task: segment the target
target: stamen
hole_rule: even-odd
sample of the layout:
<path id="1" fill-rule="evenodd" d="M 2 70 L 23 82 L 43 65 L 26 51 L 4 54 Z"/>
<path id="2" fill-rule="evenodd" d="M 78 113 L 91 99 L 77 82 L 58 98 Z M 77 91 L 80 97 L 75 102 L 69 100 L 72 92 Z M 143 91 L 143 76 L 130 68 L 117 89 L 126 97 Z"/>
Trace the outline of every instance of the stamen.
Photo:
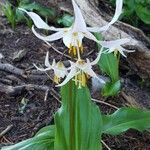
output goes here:
<path id="1" fill-rule="evenodd" d="M 77 37 L 78 36 L 78 32 L 75 32 L 74 31 L 73 36 Z"/>
<path id="2" fill-rule="evenodd" d="M 86 86 L 87 80 L 87 76 L 89 75 L 85 74 L 82 70 L 78 75 L 76 75 L 74 79 L 76 87 L 77 85 L 79 89 L 80 88 L 81 88 Z M 83 63 L 83 61 L 81 62 L 80 60 L 80 63 Z"/>
<path id="3" fill-rule="evenodd" d="M 81 53 L 83 53 L 83 45 L 81 45 L 80 48 Z"/>
<path id="4" fill-rule="evenodd" d="M 76 50 L 76 49 L 77 48 L 73 47 L 73 53 L 75 57 L 77 53 Z"/>
<path id="5" fill-rule="evenodd" d="M 115 49 L 114 52 L 114 56 L 117 57 L 118 51 L 118 49 Z"/>
<path id="6" fill-rule="evenodd" d="M 60 78 L 58 76 L 54 75 L 54 82 L 57 84 L 61 83 L 60 82 Z"/>
<path id="7" fill-rule="evenodd" d="M 82 79 L 81 83 L 84 88 L 86 85 L 86 77 L 85 73 L 82 72 L 82 76 L 81 74 Z"/>
<path id="8" fill-rule="evenodd" d="M 69 50 L 69 54 L 71 54 L 72 49 L 72 45 L 70 43 Z"/>

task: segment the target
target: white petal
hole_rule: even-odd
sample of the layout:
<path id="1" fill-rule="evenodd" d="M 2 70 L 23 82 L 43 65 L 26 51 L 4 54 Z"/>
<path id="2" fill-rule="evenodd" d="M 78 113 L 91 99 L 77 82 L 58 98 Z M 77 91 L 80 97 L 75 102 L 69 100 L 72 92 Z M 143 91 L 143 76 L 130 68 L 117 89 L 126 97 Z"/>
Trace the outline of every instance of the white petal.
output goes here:
<path id="1" fill-rule="evenodd" d="M 72 43 L 72 33 L 68 31 L 69 32 L 64 33 L 63 42 L 64 43 L 66 47 L 70 48 L 70 44 Z"/>
<path id="2" fill-rule="evenodd" d="M 112 22 L 110 22 L 106 25 L 102 27 L 92 27 L 86 28 L 91 32 L 100 32 L 108 30 L 109 27 L 117 21 L 122 12 L 123 0 L 116 0 L 116 8 L 114 16 L 111 21 Z"/>
<path id="3" fill-rule="evenodd" d="M 106 50 L 108 51 L 105 53 L 111 53 L 115 51 L 115 49 L 119 50 L 118 49 L 117 47 L 113 47 Z"/>
<path id="4" fill-rule="evenodd" d="M 56 62 L 54 58 L 52 64 L 52 68 L 54 68 L 56 66 Z"/>
<path id="5" fill-rule="evenodd" d="M 46 71 L 50 70 L 52 68 L 45 68 L 47 69 L 37 67 L 35 64 L 33 64 L 36 68 L 37 70 L 45 72 Z"/>
<path id="6" fill-rule="evenodd" d="M 65 32 L 64 31 L 63 42 L 65 45 L 66 46 L 69 48 L 71 44 L 73 46 L 78 46 L 77 40 L 78 42 L 79 40 L 79 45 L 80 43 L 79 47 L 82 43 L 82 39 L 84 38 L 84 34 L 80 32 L 76 32 L 78 33 L 75 35 L 74 34 L 72 31 L 72 30 Z"/>
<path id="7" fill-rule="evenodd" d="M 101 83 L 105 84 L 105 81 L 103 79 L 99 78 L 97 74 L 93 71 L 91 67 L 90 66 L 85 69 L 87 70 L 84 70 L 85 72 L 86 73 L 92 77 L 97 78 Z"/>
<path id="8" fill-rule="evenodd" d="M 123 53 L 125 52 L 129 52 L 127 53 L 134 52 L 136 51 L 134 50 L 127 50 L 121 46 L 118 48 L 120 53 L 125 57 L 127 56 Z"/>
<path id="9" fill-rule="evenodd" d="M 84 37 L 83 33 L 79 32 L 77 38 L 77 40 L 75 40 L 79 42 L 79 46 L 83 45 L 82 44 L 82 41 Z M 77 47 L 78 45 L 78 44 L 76 41 Z"/>
<path id="10" fill-rule="evenodd" d="M 105 25 L 107 26 L 99 27 L 87 27 L 87 30 L 91 32 L 99 32 L 106 31 L 107 30 L 109 25 Z"/>
<path id="11" fill-rule="evenodd" d="M 54 69 L 54 73 L 57 77 L 64 78 L 67 74 L 67 70 L 64 68 L 60 69 L 56 68 Z"/>
<path id="12" fill-rule="evenodd" d="M 122 45 L 130 41 L 130 39 L 126 38 L 122 39 L 120 39 L 112 41 L 102 41 L 98 42 L 104 47 L 107 48 L 116 47 L 120 45 Z"/>
<path id="13" fill-rule="evenodd" d="M 87 67 L 89 68 L 84 69 L 84 72 L 92 77 L 97 77 L 96 73 L 90 68 L 92 67 Z"/>
<path id="14" fill-rule="evenodd" d="M 111 25 L 116 22 L 119 18 L 119 16 L 120 16 L 122 12 L 123 0 L 116 0 L 116 7 L 115 14 L 113 18 L 109 24 L 110 25 Z"/>
<path id="15" fill-rule="evenodd" d="M 88 74 L 93 77 L 96 77 L 96 75 L 94 71 L 93 72 L 91 64 L 88 58 L 87 61 L 85 64 L 80 64 L 76 63 L 76 67 L 81 70 L 87 74 Z"/>
<path id="16" fill-rule="evenodd" d="M 45 62 L 45 66 L 47 67 L 51 67 L 50 63 L 49 62 L 49 52 L 46 53 Z"/>
<path id="17" fill-rule="evenodd" d="M 82 14 L 81 11 L 77 5 L 74 0 L 72 0 L 73 8 L 74 8 L 75 20 L 73 26 L 73 32 L 85 32 L 86 30 L 86 24 Z"/>
<path id="18" fill-rule="evenodd" d="M 123 50 L 124 52 L 124 47 L 123 49 L 120 45 L 120 48 L 118 50 L 124 57 L 128 57 L 124 54 Z"/>
<path id="19" fill-rule="evenodd" d="M 22 8 L 18 8 L 19 10 L 23 11 L 28 14 L 33 21 L 36 27 L 42 29 L 50 30 L 55 31 L 59 31 L 63 29 L 61 28 L 50 27 L 47 23 L 46 23 L 42 20 L 40 16 L 33 12 L 29 12 Z"/>
<path id="20" fill-rule="evenodd" d="M 127 50 L 125 49 L 123 50 L 130 53 L 131 52 L 135 52 L 135 50 Z"/>
<path id="21" fill-rule="evenodd" d="M 84 35 L 85 37 L 98 43 L 99 43 L 99 42 L 93 34 L 87 31 L 87 32 L 84 33 Z"/>
<path id="22" fill-rule="evenodd" d="M 100 59 L 103 49 L 103 47 L 101 47 L 101 48 L 96 59 L 92 62 L 91 61 L 91 65 L 94 65 L 98 63 Z"/>
<path id="23" fill-rule="evenodd" d="M 92 67 L 88 59 L 87 60 L 87 64 L 86 68 L 80 69 L 82 70 L 87 74 L 91 76 L 92 77 L 97 78 L 101 83 L 105 84 L 105 81 L 99 78 L 96 73 L 92 70 Z"/>
<path id="24" fill-rule="evenodd" d="M 35 31 L 34 26 L 32 26 L 32 30 L 35 35 L 36 36 L 40 39 L 44 41 L 48 41 L 51 42 L 62 38 L 64 34 L 64 32 L 62 31 L 57 32 L 48 36 L 43 36 L 39 34 Z"/>
<path id="25" fill-rule="evenodd" d="M 73 65 L 73 67 L 65 79 L 61 84 L 55 86 L 57 87 L 62 86 L 66 84 L 68 82 L 76 75 L 77 75 L 78 72 L 77 71 L 75 67 Z"/>

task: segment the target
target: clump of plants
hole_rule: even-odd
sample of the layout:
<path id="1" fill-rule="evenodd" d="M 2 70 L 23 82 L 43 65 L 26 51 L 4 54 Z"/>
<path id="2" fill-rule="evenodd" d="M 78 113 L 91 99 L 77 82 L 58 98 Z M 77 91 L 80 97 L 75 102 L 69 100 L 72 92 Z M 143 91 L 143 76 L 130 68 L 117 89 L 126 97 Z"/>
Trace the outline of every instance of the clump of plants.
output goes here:
<path id="1" fill-rule="evenodd" d="M 56 10 L 53 8 L 49 8 L 42 5 L 36 2 L 32 2 L 31 0 L 18 0 L 16 1 L 6 1 L 2 8 L 4 13 L 12 27 L 12 29 L 15 29 L 17 25 L 17 24 L 21 23 L 25 23 L 30 27 L 32 27 L 32 20 L 28 17 L 26 16 L 24 12 L 19 10 L 19 8 L 22 8 L 28 10 L 26 11 L 31 11 L 35 12 L 40 16 L 47 22 L 49 21 L 47 20 L 51 20 L 51 22 L 61 25 L 66 26 L 70 26 L 72 24 L 73 18 L 72 16 L 66 13 L 65 13 L 62 15 L 58 15 Z"/>
<path id="2" fill-rule="evenodd" d="M 68 49 L 68 53 L 71 57 L 69 61 L 70 66 L 66 67 L 61 60 L 57 62 L 54 58 L 53 62 L 49 62 L 49 52 L 47 52 L 45 59 L 45 67 L 41 68 L 34 64 L 34 65 L 38 70 L 46 72 L 46 71 L 53 70 L 54 74 L 54 81 L 57 87 L 61 87 L 61 106 L 54 116 L 54 124 L 42 128 L 34 137 L 21 142 L 14 145 L 3 147 L 2 150 L 27 150 L 31 149 L 44 150 L 102 150 L 101 140 L 102 134 L 118 135 L 126 131 L 131 128 L 140 131 L 146 130 L 150 128 L 150 111 L 126 107 L 120 108 L 112 114 L 108 115 L 103 115 L 97 105 L 92 102 L 89 89 L 87 83 L 91 77 L 97 79 L 101 83 L 105 85 L 102 91 L 102 95 L 113 95 L 117 93 L 120 88 L 120 84 L 118 67 L 120 56 L 126 57 L 126 52 L 132 52 L 123 48 L 122 45 L 131 41 L 127 38 L 114 40 L 115 41 L 103 41 L 97 33 L 100 33 L 109 30 L 111 25 L 117 21 L 122 11 L 123 0 L 116 0 L 116 10 L 113 18 L 108 24 L 102 27 L 87 27 L 81 12 L 77 4 L 72 0 L 74 11 L 74 19 L 73 24 L 69 27 L 61 28 L 57 28 L 50 26 L 42 20 L 40 16 L 33 12 L 20 7 L 19 10 L 26 13 L 33 21 L 34 25 L 32 26 L 32 30 L 35 36 L 47 43 L 61 39 L 62 39 L 64 44 Z M 83 59 L 84 47 L 83 38 L 87 38 L 97 43 L 99 51 L 96 58 L 92 61 L 89 58 Z M 109 75 L 110 81 L 105 81 L 96 74 L 92 67 L 98 65 L 103 72 Z M 37 32 L 36 28 L 53 31 L 53 34 L 44 36 Z M 95 37 L 93 33 L 96 33 Z"/>

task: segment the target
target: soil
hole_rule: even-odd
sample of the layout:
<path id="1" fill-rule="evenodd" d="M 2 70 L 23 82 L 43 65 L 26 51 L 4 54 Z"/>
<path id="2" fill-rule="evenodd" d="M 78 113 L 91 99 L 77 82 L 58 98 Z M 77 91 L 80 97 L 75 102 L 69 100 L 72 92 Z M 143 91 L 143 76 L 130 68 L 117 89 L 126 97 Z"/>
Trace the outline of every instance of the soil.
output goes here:
<path id="1" fill-rule="evenodd" d="M 21 91 L 21 93 L 16 95 L 11 95 L 1 92 L 0 99 L 0 133 L 6 129 L 9 125 L 12 125 L 11 129 L 4 135 L 0 139 L 0 146 L 5 145 L 13 144 L 23 140 L 31 137 L 41 128 L 45 126 L 53 123 L 53 116 L 60 106 L 57 97 L 51 93 L 49 93 L 45 101 L 46 92 L 39 90 L 33 88 Z M 33 63 L 40 65 L 42 65 L 44 61 L 46 52 L 50 50 L 50 60 L 56 59 L 56 61 L 62 59 L 62 55 L 59 54 L 51 48 L 49 48 L 40 40 L 35 37 L 31 31 L 27 26 L 22 24 L 17 26 L 16 30 L 13 32 L 5 17 L 1 15 L 0 18 L 1 22 L 0 27 L 0 51 L 4 56 L 0 63 L 7 63 L 11 64 L 16 67 L 26 71 L 31 71 L 35 70 Z M 142 79 L 134 74 L 128 72 L 132 72 L 132 68 L 128 68 L 124 59 L 121 62 L 122 69 L 120 69 L 122 80 L 123 88 L 119 95 L 114 97 L 108 98 L 102 97 L 98 92 L 94 93 L 91 88 L 92 97 L 97 99 L 105 101 L 118 107 L 125 106 L 140 107 L 146 109 L 150 109 L 150 90 L 149 86 L 145 83 L 141 83 Z M 107 135 L 103 136 L 103 139 L 112 150 L 150 150 L 150 133 L 146 131 L 142 133 L 134 130 L 130 130 L 125 133 L 119 136 L 111 136 Z M 45 85 L 54 89 L 57 93 L 59 91 L 54 85 L 52 81 L 48 76 L 45 78 L 37 78 L 31 79 L 27 78 L 4 71 L 0 71 L 0 84 L 4 85 L 5 84 L 9 86 L 16 86 L 26 84 Z M 107 114 L 115 111 L 115 109 L 110 106 L 103 104 L 97 103 L 103 113 Z M 63 45 L 61 40 L 54 43 L 51 43 L 54 47 L 63 53 L 64 50 L 67 50 Z M 85 56 L 95 47 L 94 43 L 90 41 L 86 41 L 85 47 L 86 51 Z M 13 59 L 17 52 L 22 50 L 26 51 L 26 54 L 19 60 L 13 60 Z M 91 60 L 95 58 L 95 53 L 91 53 L 89 56 Z M 22 103 L 25 98 L 27 102 L 24 104 Z M 63 56 L 63 60 L 68 59 Z M 129 101 L 128 97 L 132 98 Z M 98 51 L 95 48 L 94 51 Z M 123 94 L 124 92 L 126 96 Z M 106 150 L 105 146 L 103 146 Z"/>

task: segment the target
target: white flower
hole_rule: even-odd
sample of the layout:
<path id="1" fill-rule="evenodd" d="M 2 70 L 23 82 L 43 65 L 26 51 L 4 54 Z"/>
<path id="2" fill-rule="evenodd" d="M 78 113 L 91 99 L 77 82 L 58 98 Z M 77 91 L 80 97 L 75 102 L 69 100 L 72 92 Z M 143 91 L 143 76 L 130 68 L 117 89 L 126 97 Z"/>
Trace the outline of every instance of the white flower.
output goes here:
<path id="1" fill-rule="evenodd" d="M 78 53 L 82 50 L 82 39 L 85 37 L 94 41 L 98 42 L 98 41 L 92 33 L 89 32 L 96 32 L 105 31 L 115 22 L 116 22 L 120 15 L 122 11 L 122 8 L 123 0 L 116 0 L 116 9 L 115 14 L 111 22 L 109 23 L 103 27 L 87 27 L 81 12 L 74 0 L 72 0 L 72 4 L 73 4 L 75 18 L 74 22 L 72 26 L 68 28 L 57 28 L 48 26 L 37 14 L 32 12 L 28 12 L 24 9 L 20 8 L 19 9 L 25 12 L 30 16 L 34 23 L 37 28 L 49 30 L 54 31 L 56 31 L 57 32 L 48 36 L 43 36 L 36 32 L 33 25 L 32 29 L 33 33 L 40 39 L 44 41 L 49 42 L 57 40 L 63 38 L 63 40 L 64 44 L 68 47 L 73 54 Z M 74 51 L 76 50 L 77 52 Z"/>
<path id="2" fill-rule="evenodd" d="M 92 62 L 89 61 L 89 59 L 86 59 L 86 63 L 84 60 L 77 60 L 75 63 L 71 61 L 70 62 L 71 65 L 70 68 L 67 69 L 70 70 L 70 71 L 63 82 L 60 84 L 56 86 L 62 86 L 64 85 L 74 77 L 75 77 L 74 80 L 77 86 L 78 84 L 80 88 L 82 86 L 84 87 L 86 84 L 87 79 L 89 76 L 99 79 L 97 80 L 102 80 L 99 82 L 104 83 L 105 83 L 105 81 L 99 78 L 98 77 L 94 71 L 92 70 L 92 66 L 96 64 L 97 64 L 98 60 L 99 61 L 102 51 L 102 49 L 101 49 L 96 59 Z"/>
<path id="3" fill-rule="evenodd" d="M 53 61 L 52 65 L 50 65 L 49 61 L 48 57 L 49 59 L 49 52 L 47 52 L 45 60 L 45 66 L 48 68 L 43 69 L 45 68 L 41 68 L 37 67 L 34 63 L 34 65 L 37 69 L 37 70 L 41 71 L 45 71 L 52 70 L 54 71 L 54 82 L 56 82 L 58 84 L 62 78 L 63 78 L 68 74 L 67 69 L 61 61 L 60 63 L 60 61 L 56 63 L 54 58 Z"/>
<path id="4" fill-rule="evenodd" d="M 128 50 L 124 49 L 121 45 L 122 45 L 129 42 L 131 40 L 127 38 L 123 38 L 125 39 L 120 39 L 112 41 L 102 41 L 99 43 L 103 46 L 101 47 L 109 48 L 104 52 L 110 53 L 114 52 L 115 54 L 119 52 L 125 57 L 127 56 L 123 53 L 126 52 L 134 52 L 134 50 Z"/>

